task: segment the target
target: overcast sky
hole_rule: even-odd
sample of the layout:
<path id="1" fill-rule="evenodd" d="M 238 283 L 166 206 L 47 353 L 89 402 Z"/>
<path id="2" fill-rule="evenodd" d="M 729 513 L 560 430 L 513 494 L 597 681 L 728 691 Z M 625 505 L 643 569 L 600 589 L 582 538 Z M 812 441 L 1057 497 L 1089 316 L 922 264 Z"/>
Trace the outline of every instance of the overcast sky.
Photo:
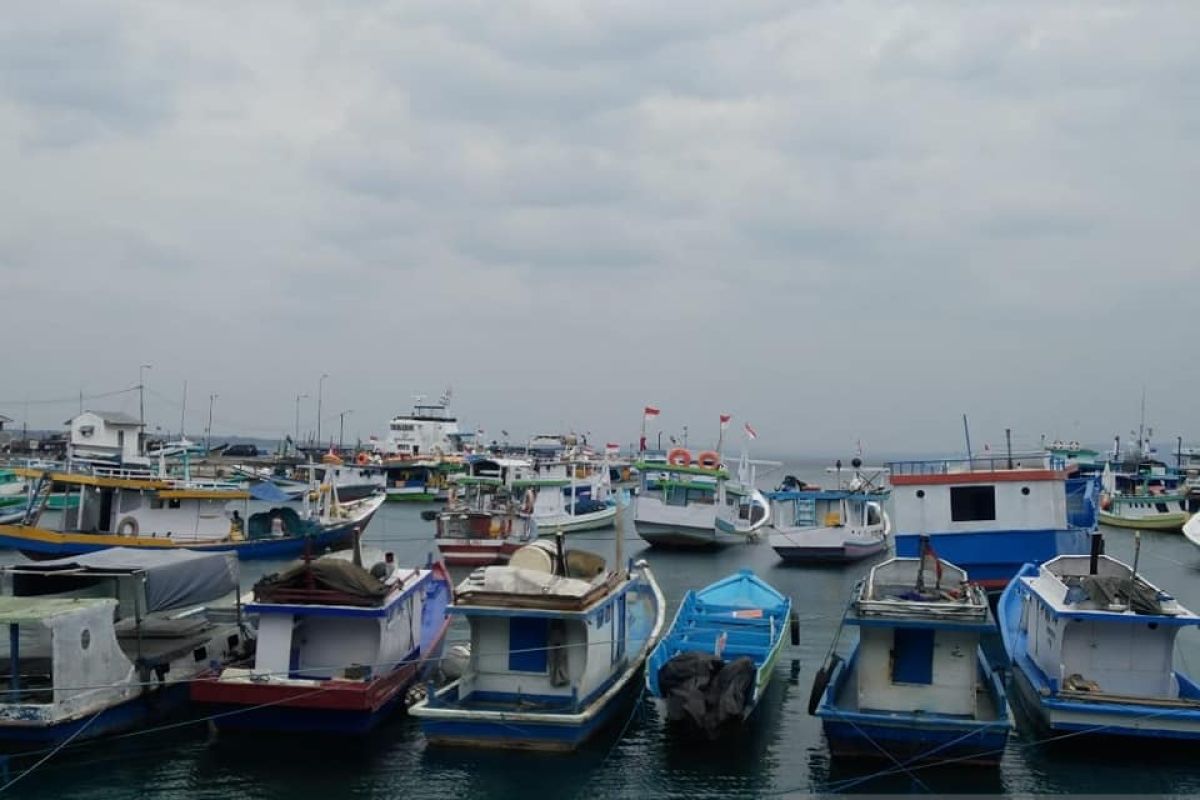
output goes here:
<path id="1" fill-rule="evenodd" d="M 177 431 L 183 382 L 189 381 L 188 433 L 202 433 L 213 393 L 215 432 L 273 436 L 291 432 L 299 393 L 302 431 L 312 431 L 321 373 L 326 439 L 348 408 L 347 437 L 382 433 L 390 416 L 450 385 L 463 423 L 495 435 L 576 429 L 608 441 L 635 441 L 644 404 L 659 406 L 668 435 L 688 424 L 694 444 L 713 438 L 721 411 L 757 427 L 761 453 L 812 453 L 942 451 L 958 447 L 965 412 L 977 445 L 1050 436 L 1102 442 L 1137 426 L 1142 387 L 1158 440 L 1199 439 L 1200 173 L 1200 4 L 1189 2 L 1122 3 L 668 2 L 169 2 L 48 3 L 6 2 L 0 26 L 0 318 L 4 323 L 0 413 L 39 427 L 57 426 L 77 409 L 77 399 L 135 385 L 145 363 L 150 422 Z M 85 400 L 86 407 L 137 412 L 137 393 Z"/>

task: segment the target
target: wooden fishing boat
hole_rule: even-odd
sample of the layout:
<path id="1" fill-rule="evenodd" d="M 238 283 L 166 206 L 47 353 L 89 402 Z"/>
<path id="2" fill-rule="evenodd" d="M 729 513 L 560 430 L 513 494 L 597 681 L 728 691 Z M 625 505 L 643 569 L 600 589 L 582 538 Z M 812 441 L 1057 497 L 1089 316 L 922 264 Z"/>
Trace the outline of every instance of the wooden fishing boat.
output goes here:
<path id="1" fill-rule="evenodd" d="M 951 761 L 996 765 L 1002 756 L 1012 723 L 1001 678 L 992 670 L 980 646 L 981 637 L 994 629 L 984 588 L 968 581 L 966 571 L 934 555 L 926 538 L 920 558 L 895 558 L 876 566 L 855 589 L 842 622 L 859 628 L 859 640 L 847 662 L 836 651 L 836 637 L 827 661 L 816 674 L 808 710 L 820 718 L 832 754 L 836 757 L 868 757 L 900 763 Z"/>
<path id="2" fill-rule="evenodd" d="M 798 644 L 798 625 L 790 600 L 746 568 L 703 588 L 686 594 L 667 633 L 648 657 L 645 681 L 648 694 L 662 701 L 668 722 L 681 726 L 686 732 L 714 739 L 730 732 L 753 713 L 768 686 L 784 644 L 785 630 L 790 630 L 792 644 Z"/>
<path id="3" fill-rule="evenodd" d="M 367 570 L 360 556 L 354 561 L 339 553 L 300 562 L 279 574 L 267 576 L 257 584 L 244 612 L 258 617 L 259 642 L 253 660 L 225 667 L 192 683 L 191 698 L 206 708 L 218 729 L 308 733 L 365 734 L 400 708 L 407 689 L 438 665 L 449 623 L 446 611 L 451 595 L 450 576 L 441 562 L 430 561 L 424 569 L 398 569 L 390 554 Z"/>
<path id="4" fill-rule="evenodd" d="M 1100 539 L 1090 556 L 1062 556 L 1040 565 L 1027 564 L 1003 592 L 996 611 L 1018 695 L 1041 730 L 1093 738 L 1157 739 L 1179 741 L 1200 739 L 1200 684 L 1175 664 L 1176 637 L 1182 629 L 1200 626 L 1200 618 L 1137 573 L 1138 533 L 1133 567 L 1101 553 Z"/>
<path id="5" fill-rule="evenodd" d="M 600 556 L 564 547 L 561 535 L 556 542 L 539 541 L 516 552 L 508 565 L 481 568 L 457 586 L 451 613 L 466 619 L 471 631 L 471 654 L 461 678 L 411 707 L 429 743 L 488 748 L 574 751 L 620 717 L 638 693 L 644 661 L 662 631 L 665 603 L 654 576 L 644 561 L 612 570 Z"/>

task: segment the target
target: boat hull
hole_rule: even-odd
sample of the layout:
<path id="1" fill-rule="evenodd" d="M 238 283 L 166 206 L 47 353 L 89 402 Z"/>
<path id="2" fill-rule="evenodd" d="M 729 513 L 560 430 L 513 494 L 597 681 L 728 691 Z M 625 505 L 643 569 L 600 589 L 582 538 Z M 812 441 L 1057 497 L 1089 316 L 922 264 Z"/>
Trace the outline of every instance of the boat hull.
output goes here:
<path id="1" fill-rule="evenodd" d="M 618 515 L 618 510 L 616 506 L 612 506 L 601 511 L 573 516 L 566 516 L 554 519 L 537 519 L 537 528 L 539 535 L 552 535 L 559 531 L 566 533 L 609 528 L 615 525 Z"/>
<path id="2" fill-rule="evenodd" d="M 1103 702 L 1082 702 L 1042 696 L 1027 673 L 1028 668 L 1018 661 L 1012 671 L 1013 682 L 1023 707 L 1042 731 L 1056 734 L 1069 733 L 1086 734 L 1088 738 L 1099 738 L 1116 740 L 1151 739 L 1200 740 L 1200 706 L 1173 709 L 1149 704 Z M 1182 683 L 1191 681 L 1177 672 L 1176 677 Z"/>
<path id="3" fill-rule="evenodd" d="M 848 538 L 838 529 L 826 528 L 807 531 L 784 531 L 772 530 L 767 541 L 785 563 L 845 563 L 869 557 L 888 550 L 887 536 L 882 535 L 872 538 Z"/>
<path id="4" fill-rule="evenodd" d="M 0 742 L 17 743 L 38 743 L 48 745 L 60 744 L 68 740 L 78 742 L 133 730 L 167 719 L 185 709 L 189 702 L 188 683 L 179 683 L 148 692 L 97 712 L 88 713 L 73 719 L 46 724 L 20 724 L 6 719 L 0 726 Z"/>
<path id="5" fill-rule="evenodd" d="M 1098 515 L 1100 523 L 1108 526 L 1144 530 L 1162 530 L 1179 531 L 1191 516 L 1183 511 L 1145 517 L 1130 517 L 1115 515 L 1109 512 L 1101 510 Z"/>
<path id="6" fill-rule="evenodd" d="M 563 719 L 531 720 L 518 713 L 503 718 L 449 719 L 422 718 L 421 723 L 422 731 L 427 741 L 434 745 L 494 749 L 525 750 L 549 752 L 574 752 L 606 729 L 626 719 L 640 693 L 643 667 L 639 667 L 619 690 L 598 710 L 586 720 L 576 721 L 569 715 L 559 715 Z M 542 717 L 552 717 L 557 715 L 535 715 Z"/>
<path id="7" fill-rule="evenodd" d="M 362 517 L 326 528 L 318 533 L 302 536 L 288 536 L 236 541 L 178 543 L 164 537 L 122 536 L 105 534 L 61 533 L 23 526 L 0 526 L 0 548 L 17 549 L 32 560 L 44 560 L 78 555 L 114 547 L 160 550 L 234 551 L 240 560 L 287 558 L 300 555 L 307 550 L 314 555 L 351 544 L 355 528 L 365 529 L 373 516 L 374 511 Z"/>
<path id="8" fill-rule="evenodd" d="M 746 544 L 749 540 L 747 535 L 739 533 L 730 533 L 716 529 L 715 525 L 705 528 L 697 528 L 666 524 L 637 521 L 634 526 L 639 536 L 653 546 L 680 549 L 707 549 L 723 547 L 733 544 Z"/>

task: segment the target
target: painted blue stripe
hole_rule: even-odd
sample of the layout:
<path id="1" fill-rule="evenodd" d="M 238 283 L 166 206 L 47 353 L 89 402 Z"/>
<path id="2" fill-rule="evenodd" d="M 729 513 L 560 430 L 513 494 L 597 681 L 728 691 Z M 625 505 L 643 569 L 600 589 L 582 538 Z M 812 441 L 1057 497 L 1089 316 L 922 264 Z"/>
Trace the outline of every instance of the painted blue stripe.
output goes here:
<path id="1" fill-rule="evenodd" d="M 970 579 L 976 581 L 1010 580 L 1025 563 L 1040 563 L 1063 554 L 1081 555 L 1089 553 L 1091 537 L 1090 531 L 1077 529 L 1043 529 L 1014 531 L 942 532 L 929 534 L 931 543 L 939 557 L 966 570 Z M 919 534 L 896 534 L 895 548 L 897 557 L 919 557 Z"/>
<path id="2" fill-rule="evenodd" d="M 189 683 L 180 683 L 144 694 L 103 710 L 92 722 L 94 714 L 56 724 L 39 726 L 29 725 L 0 725 L 0 741 L 20 741 L 50 744 L 60 743 L 75 735 L 76 742 L 135 729 L 169 717 L 186 707 L 189 702 Z"/>

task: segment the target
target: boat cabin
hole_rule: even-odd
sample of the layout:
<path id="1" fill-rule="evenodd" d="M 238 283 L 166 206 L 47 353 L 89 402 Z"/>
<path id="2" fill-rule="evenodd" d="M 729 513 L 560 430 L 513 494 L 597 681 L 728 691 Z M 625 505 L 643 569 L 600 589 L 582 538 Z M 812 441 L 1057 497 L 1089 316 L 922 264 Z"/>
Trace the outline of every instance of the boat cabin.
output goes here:
<path id="1" fill-rule="evenodd" d="M 1027 456 L 895 462 L 890 465 L 892 521 L 895 530 L 896 554 L 907 557 L 917 556 L 919 536 L 929 535 L 940 555 L 968 570 L 975 580 L 993 588 L 1002 588 L 1026 562 L 1041 562 L 1063 553 L 1088 553 L 1090 535 L 1097 526 L 1098 482 L 1094 476 L 1071 476 L 1062 460 L 1041 453 Z"/>
<path id="2" fill-rule="evenodd" d="M 1045 562 L 1034 576 L 1020 578 L 1030 591 L 1021 593 L 1020 628 L 1026 635 L 1026 655 L 1044 675 L 1053 692 L 1079 691 L 1140 698 L 1179 699 L 1180 687 L 1173 664 L 1176 636 L 1182 628 L 1200 626 L 1200 618 L 1118 560 L 1102 554 L 1093 563 L 1089 556 L 1071 555 Z"/>
<path id="3" fill-rule="evenodd" d="M 543 540 L 516 550 L 507 566 L 488 567 L 471 575 L 457 587 L 451 612 L 466 619 L 470 627 L 470 660 L 454 692 L 430 696 L 430 707 L 446 705 L 462 708 L 496 709 L 508 705 L 523 711 L 575 713 L 607 688 L 613 676 L 624 670 L 627 659 L 642 650 L 651 632 L 657 601 L 645 583 L 632 581 L 607 569 L 604 558 L 578 549 L 556 550 L 554 544 Z"/>
<path id="4" fill-rule="evenodd" d="M 935 558 L 896 558 L 874 567 L 857 590 L 845 622 L 861 629 L 856 657 L 855 709 L 974 716 L 978 711 L 980 677 L 977 655 L 981 635 L 992 628 L 985 591 L 968 582 L 965 570 Z"/>
<path id="5" fill-rule="evenodd" d="M 88 410 L 65 422 L 69 427 L 68 454 L 71 459 L 86 460 L 110 460 L 121 463 L 150 464 L 143 456 L 144 448 L 144 425 L 139 420 L 120 412 L 92 411 Z"/>
<path id="6" fill-rule="evenodd" d="M 882 521 L 882 495 L 835 490 L 817 490 L 813 491 L 776 491 L 768 495 L 771 507 L 771 518 L 776 529 L 781 529 L 854 526 L 861 527 L 879 525 Z"/>

